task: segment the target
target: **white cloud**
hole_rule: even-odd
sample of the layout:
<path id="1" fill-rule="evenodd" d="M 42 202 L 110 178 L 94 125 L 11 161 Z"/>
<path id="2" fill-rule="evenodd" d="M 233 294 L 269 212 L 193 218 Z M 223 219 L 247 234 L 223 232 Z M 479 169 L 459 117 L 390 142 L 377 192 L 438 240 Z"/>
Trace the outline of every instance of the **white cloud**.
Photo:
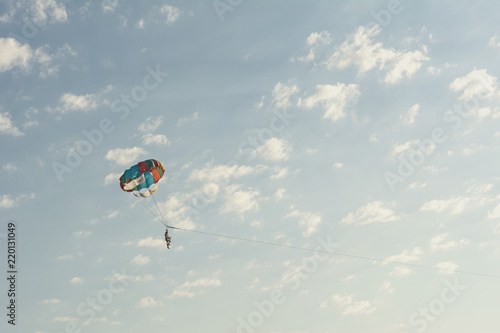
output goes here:
<path id="1" fill-rule="evenodd" d="M 13 199 L 11 195 L 4 194 L 6 195 L 0 195 L 0 209 L 8 209 L 13 207 L 19 204 L 20 201 L 26 198 L 28 198 L 32 199 L 35 197 L 34 193 L 30 193 L 29 195 L 25 194 L 21 194 L 14 198 Z"/>
<path id="2" fill-rule="evenodd" d="M 428 66 L 427 68 L 427 72 L 431 74 L 432 75 L 439 75 L 441 72 L 441 68 L 433 66 Z"/>
<path id="3" fill-rule="evenodd" d="M 483 107 L 479 108 L 475 108 L 468 111 L 470 115 L 471 116 L 475 117 L 479 120 L 477 121 L 481 121 L 489 116 L 493 115 L 493 118 L 496 118 L 498 114 L 492 114 L 492 112 L 490 108 L 488 107 Z"/>
<path id="4" fill-rule="evenodd" d="M 349 295 L 344 295 L 336 294 L 332 296 L 332 300 L 338 304 L 343 308 L 342 313 L 343 315 L 356 314 L 367 314 L 371 313 L 375 311 L 375 307 L 373 307 L 369 301 L 354 301 L 354 297 L 357 296 L 353 294 Z"/>
<path id="5" fill-rule="evenodd" d="M 0 197 L 0 208 L 9 208 L 13 207 L 16 203 L 15 200 L 12 199 L 10 195 L 3 195 L 1 196 Z"/>
<path id="6" fill-rule="evenodd" d="M 210 278 L 201 278 L 194 281 L 187 281 L 180 286 L 176 288 L 173 292 L 170 297 L 192 298 L 198 295 L 205 293 L 204 288 L 211 287 L 217 287 L 221 285 L 221 280 L 215 277 Z"/>
<path id="7" fill-rule="evenodd" d="M 383 292 L 388 292 L 386 293 L 392 294 L 394 291 L 394 289 L 389 281 L 384 281 L 380 287 L 379 290 Z"/>
<path id="8" fill-rule="evenodd" d="M 144 145 L 153 145 L 164 146 L 168 146 L 170 145 L 170 141 L 168 139 L 165 135 L 158 134 L 154 135 L 154 134 L 149 133 L 142 136 L 142 141 Z"/>
<path id="9" fill-rule="evenodd" d="M 387 83 L 393 84 L 398 82 L 405 76 L 410 79 L 422 66 L 422 62 L 430 60 L 422 51 L 417 50 L 412 52 L 402 53 L 398 53 L 398 56 L 394 60 L 395 64 L 391 65 L 392 69 L 386 75 L 384 81 Z"/>
<path id="10" fill-rule="evenodd" d="M 4 72 L 10 70 L 15 67 L 18 67 L 24 70 L 28 70 L 29 63 L 33 56 L 33 52 L 29 44 L 22 44 L 13 38 L 0 38 L 0 72 Z"/>
<path id="11" fill-rule="evenodd" d="M 198 119 L 198 112 L 194 112 L 190 117 L 180 118 L 178 119 L 177 123 L 177 127 L 179 127 L 183 125 L 187 122 L 190 121 L 194 121 Z"/>
<path id="12" fill-rule="evenodd" d="M 160 13 L 164 14 L 166 15 L 166 19 L 165 23 L 168 24 L 173 24 L 179 17 L 181 13 L 180 9 L 179 8 L 168 5 L 163 5 L 160 9 Z"/>
<path id="13" fill-rule="evenodd" d="M 452 262 L 440 262 L 434 266 L 436 268 L 440 270 L 439 273 L 440 274 L 454 274 L 456 269 L 459 267 L 458 265 Z"/>
<path id="14" fill-rule="evenodd" d="M 410 276 L 415 274 L 414 270 L 411 269 L 405 266 L 397 266 L 391 271 L 392 272 L 388 275 L 394 277 L 399 277 Z"/>
<path id="15" fill-rule="evenodd" d="M 375 43 L 372 38 L 379 34 L 382 29 L 378 26 L 373 26 L 370 30 L 360 25 L 355 33 L 349 36 L 345 40 L 325 63 L 328 69 L 332 69 L 337 68 L 341 69 L 353 66 L 357 67 L 360 75 L 376 68 L 380 70 L 390 68 L 384 80 L 387 83 L 394 83 L 398 82 L 403 78 L 403 74 L 409 78 L 420 68 L 423 61 L 428 61 L 429 59 L 421 50 L 407 52 L 384 48 L 382 43 Z"/>
<path id="16" fill-rule="evenodd" d="M 379 223 L 390 222 L 399 220 L 400 216 L 395 215 L 395 213 L 390 209 L 385 207 L 383 201 L 373 201 L 364 206 L 357 209 L 354 213 L 350 213 L 345 217 L 341 221 L 341 223 L 358 225 L 364 225 L 374 223 Z"/>
<path id="17" fill-rule="evenodd" d="M 456 79 L 450 84 L 450 89 L 457 92 L 462 90 L 462 94 L 459 98 L 459 100 L 466 100 L 475 98 L 477 96 L 482 96 L 486 98 L 491 98 L 498 95 L 497 88 L 497 78 L 488 74 L 486 69 L 479 70 L 475 69 L 470 72 L 464 76 Z"/>
<path id="18" fill-rule="evenodd" d="M 108 219 L 111 219 L 116 217 L 116 215 L 117 217 L 119 213 L 116 209 L 115 211 L 111 211 L 107 216 Z"/>
<path id="19" fill-rule="evenodd" d="M 463 147 L 461 153 L 465 156 L 470 156 L 478 152 L 487 148 L 487 147 L 483 145 L 472 144 L 466 147 Z"/>
<path id="20" fill-rule="evenodd" d="M 149 296 L 148 296 L 140 299 L 136 307 L 143 308 L 162 307 L 165 305 L 162 303 L 164 302 L 155 300 L 153 297 Z"/>
<path id="21" fill-rule="evenodd" d="M 97 108 L 97 96 L 93 94 L 80 95 L 76 95 L 71 93 L 64 93 L 60 98 L 59 105 L 56 110 L 64 114 L 69 111 L 86 111 L 93 110 Z"/>
<path id="22" fill-rule="evenodd" d="M 395 58 L 397 54 L 395 50 L 382 48 L 382 43 L 374 43 L 372 37 L 378 34 L 381 30 L 377 25 L 368 30 L 364 26 L 359 26 L 355 33 L 347 37 L 346 39 L 327 61 L 326 64 L 328 69 L 338 68 L 341 69 L 353 66 L 357 66 L 359 75 L 375 68 L 383 68 L 385 63 Z"/>
<path id="23" fill-rule="evenodd" d="M 0 23 L 12 23 L 14 18 L 14 16 L 16 13 L 16 7 L 15 7 L 11 4 L 9 4 L 9 6 L 8 10 L 5 10 L 5 14 L 4 12 L 0 17 Z M 6 3 L 5 5 L 7 5 Z"/>
<path id="24" fill-rule="evenodd" d="M 14 126 L 11 120 L 11 115 L 7 112 L 0 112 L 0 133 L 15 136 L 15 137 L 25 135 L 15 126 Z"/>
<path id="25" fill-rule="evenodd" d="M 155 131 L 162 123 L 162 116 L 157 116 L 159 117 L 148 117 L 144 122 L 140 124 L 138 128 L 140 132 L 145 133 L 150 133 Z"/>
<path id="26" fill-rule="evenodd" d="M 224 165 L 224 164 L 212 166 L 208 164 L 202 169 L 196 169 L 192 171 L 188 179 L 191 181 L 196 180 L 209 183 L 227 183 L 231 178 L 236 179 L 240 178 L 247 175 L 256 174 L 261 172 L 264 170 L 264 166 L 256 166 L 256 167 L 241 165 Z"/>
<path id="27" fill-rule="evenodd" d="M 73 278 L 69 281 L 73 284 L 79 284 L 83 283 L 83 279 L 79 277 L 75 277 Z"/>
<path id="28" fill-rule="evenodd" d="M 153 248 L 164 249 L 166 245 L 165 241 L 162 239 L 150 237 L 148 237 L 135 242 L 128 242 L 123 244 L 126 245 L 134 245 L 138 247 L 146 247 Z"/>
<path id="29" fill-rule="evenodd" d="M 275 201 L 279 201 L 283 199 L 284 197 L 285 199 L 285 194 L 286 190 L 282 188 L 279 189 L 275 192 L 274 197 Z"/>
<path id="30" fill-rule="evenodd" d="M 31 4 L 30 10 L 33 16 L 33 22 L 40 26 L 41 26 L 47 23 L 60 23 L 67 22 L 67 13 L 64 4 L 56 2 L 55 0 L 36 0 Z"/>
<path id="31" fill-rule="evenodd" d="M 279 179 L 283 178 L 287 176 L 289 172 L 289 168 L 288 167 L 284 167 L 277 166 L 273 167 L 273 171 L 277 172 L 269 177 L 271 178 L 269 179 Z"/>
<path id="32" fill-rule="evenodd" d="M 102 9 L 103 13 L 110 13 L 114 12 L 118 4 L 118 0 L 103 0 L 102 5 Z"/>
<path id="33" fill-rule="evenodd" d="M 53 322 L 75 322 L 79 320 L 78 318 L 65 316 L 66 317 L 55 317 L 53 320 Z"/>
<path id="34" fill-rule="evenodd" d="M 106 159 L 114 162 L 120 165 L 130 165 L 137 161 L 139 156 L 147 154 L 147 151 L 139 147 L 132 147 L 134 148 L 118 149 L 113 149 L 108 151 L 105 156 Z"/>
<path id="35" fill-rule="evenodd" d="M 448 233 L 444 233 L 436 236 L 431 239 L 430 242 L 429 247 L 431 252 L 442 250 L 446 251 L 447 250 L 457 249 L 470 244 L 470 241 L 466 239 L 462 239 L 458 241 L 448 240 L 446 239 L 450 236 L 449 235 Z"/>
<path id="36" fill-rule="evenodd" d="M 140 254 L 136 256 L 131 260 L 132 265 L 133 264 L 138 265 L 145 265 L 149 264 L 151 260 L 149 256 L 145 256 L 141 254 Z"/>
<path id="37" fill-rule="evenodd" d="M 154 279 L 153 275 L 151 274 L 146 274 L 142 276 L 137 276 L 131 279 L 135 282 L 148 281 L 153 281 Z"/>
<path id="38" fill-rule="evenodd" d="M 39 304 L 45 304 L 43 305 L 52 304 L 57 304 L 61 302 L 61 300 L 57 299 L 45 299 L 41 301 L 40 300 Z"/>
<path id="39" fill-rule="evenodd" d="M 369 141 L 370 142 L 375 143 L 379 141 L 379 135 L 376 133 L 374 133 L 370 136 Z"/>
<path id="40" fill-rule="evenodd" d="M 410 107 L 410 108 L 404 116 L 401 116 L 401 118 L 403 125 L 409 125 L 413 124 L 420 108 L 420 105 L 417 103 Z"/>
<path id="41" fill-rule="evenodd" d="M 404 143 L 395 143 L 391 148 L 390 156 L 394 159 L 400 155 L 402 155 L 407 152 L 417 147 L 418 140 L 410 140 Z"/>
<path id="42" fill-rule="evenodd" d="M 276 107 L 280 108 L 292 106 L 289 100 L 291 96 L 299 92 L 299 88 L 298 87 L 294 85 L 292 86 L 288 86 L 279 82 L 274 86 L 273 93 L 272 92 L 274 102 Z"/>
<path id="43" fill-rule="evenodd" d="M 340 281 L 344 282 L 348 282 L 353 280 L 356 279 L 356 275 L 352 275 L 352 274 L 347 276 Z"/>
<path id="44" fill-rule="evenodd" d="M 497 36 L 496 35 L 494 36 L 489 40 L 488 44 L 489 46 L 494 48 L 499 47 L 500 47 L 500 41 L 497 40 Z"/>
<path id="45" fill-rule="evenodd" d="M 330 34 L 326 31 L 323 31 L 319 33 L 318 32 L 314 32 L 309 35 L 307 39 L 307 45 L 312 46 L 319 43 L 328 44 L 331 42 Z"/>
<path id="46" fill-rule="evenodd" d="M 225 199 L 225 203 L 221 210 L 222 213 L 229 212 L 235 212 L 240 215 L 245 214 L 243 213 L 254 211 L 258 211 L 259 209 L 258 197 L 260 196 L 260 192 L 256 190 L 244 191 L 238 189 L 240 185 L 232 185 L 225 188 L 226 191 L 224 199 Z"/>
<path id="47" fill-rule="evenodd" d="M 500 203 L 493 208 L 493 210 L 488 211 L 487 219 L 493 219 L 500 218 Z"/>
<path id="48" fill-rule="evenodd" d="M 303 57 L 299 57 L 298 60 L 304 62 L 310 62 L 316 59 L 317 55 L 316 55 L 318 47 L 323 44 L 323 45 L 327 45 L 331 43 L 331 40 L 329 32 L 325 31 L 323 31 L 319 33 L 318 32 L 314 32 L 309 35 L 306 41 L 307 45 L 312 47 L 311 48 L 307 56 Z"/>
<path id="49" fill-rule="evenodd" d="M 453 196 L 447 199 L 436 199 L 426 202 L 420 207 L 419 211 L 427 212 L 446 213 L 451 215 L 463 213 L 469 209 L 476 208 L 484 205 L 496 199 L 486 194 L 494 187 L 490 184 L 474 184 L 468 188 L 466 192 L 469 195 Z"/>
<path id="50" fill-rule="evenodd" d="M 407 189 L 419 189 L 424 188 L 428 185 L 426 183 L 414 182 L 413 182 L 408 185 Z"/>
<path id="51" fill-rule="evenodd" d="M 359 96 L 361 95 L 357 84 L 350 84 L 338 83 L 335 85 L 331 85 L 327 84 L 323 85 L 317 85 L 316 88 L 317 92 L 304 99 L 300 98 L 297 105 L 309 109 L 319 105 L 326 111 L 323 116 L 324 119 L 329 119 L 334 122 L 346 117 L 346 115 L 344 111 L 347 106 L 356 103 Z"/>
<path id="52" fill-rule="evenodd" d="M 33 51 L 28 44 L 21 46 L 25 49 L 23 53 L 25 60 L 21 65 L 17 65 L 26 71 L 31 68 L 30 63 L 39 63 L 39 76 L 43 78 L 50 77 L 54 77 L 58 74 L 60 65 L 62 59 L 68 56 L 77 56 L 76 52 L 72 50 L 68 44 L 64 44 L 61 48 L 60 46 L 55 53 L 49 54 L 50 46 L 46 44 L 39 47 Z M 0 55 L 0 68 L 2 56 L 7 64 L 10 56 L 11 65 L 15 64 L 13 57 L 13 46 L 12 44 L 6 53 Z M 13 43 L 17 43 L 18 48 L 20 44 L 17 41 Z M 7 70 L 12 69 L 7 66 Z"/>
<path id="53" fill-rule="evenodd" d="M 159 206 L 163 215 L 170 224 L 183 228 L 191 230 L 195 228 L 195 226 L 190 216 L 199 213 L 191 208 L 192 203 L 190 202 L 186 206 L 185 202 L 192 199 L 192 195 L 190 194 L 181 193 L 177 192 L 172 194 L 167 200 L 159 204 Z"/>
<path id="54" fill-rule="evenodd" d="M 382 265 L 386 265 L 390 262 L 397 263 L 406 263 L 419 260 L 422 255 L 423 255 L 424 251 L 419 247 L 414 247 L 411 251 L 405 250 L 400 254 L 391 256 L 386 258 L 382 264 Z"/>
<path id="55" fill-rule="evenodd" d="M 59 256 L 55 259 L 58 260 L 71 260 L 73 259 L 73 255 L 69 254 L 65 255 Z"/>
<path id="56" fill-rule="evenodd" d="M 53 65 L 53 57 L 47 53 L 48 48 L 47 44 L 35 50 L 34 57 L 39 64 L 41 68 L 40 73 L 40 77 L 44 78 L 46 77 L 57 76 L 59 69 L 59 65 Z"/>
<path id="57" fill-rule="evenodd" d="M 338 169 L 342 169 L 344 166 L 344 164 L 340 162 L 336 162 L 333 164 L 333 168 Z"/>
<path id="58" fill-rule="evenodd" d="M 120 176 L 121 178 L 122 173 L 111 173 L 107 175 L 106 174 L 104 181 L 104 185 L 114 184 L 119 182 Z"/>
<path id="59" fill-rule="evenodd" d="M 263 224 L 261 221 L 255 220 L 251 222 L 250 225 L 250 226 L 254 228 L 258 228 L 262 227 L 262 223 Z"/>
<path id="60" fill-rule="evenodd" d="M 286 139 L 271 138 L 254 150 L 251 155 L 260 157 L 267 160 L 274 161 L 283 161 L 288 159 L 292 149 L 290 145 Z"/>
<path id="61" fill-rule="evenodd" d="M 27 121 L 24 123 L 23 124 L 23 128 L 25 129 L 37 126 L 39 125 L 39 122 L 35 120 L 31 121 Z"/>
<path id="62" fill-rule="evenodd" d="M 322 217 L 318 213 L 314 213 L 306 211 L 302 212 L 298 210 L 295 210 L 285 216 L 284 218 L 291 218 L 289 217 L 299 218 L 299 226 L 304 227 L 305 229 L 302 234 L 306 237 L 310 236 L 314 233 L 318 231 L 319 226 L 322 221 Z"/>
<path id="63" fill-rule="evenodd" d="M 145 21 L 142 17 L 139 21 L 138 20 L 135 26 L 136 29 L 144 29 L 145 27 Z"/>

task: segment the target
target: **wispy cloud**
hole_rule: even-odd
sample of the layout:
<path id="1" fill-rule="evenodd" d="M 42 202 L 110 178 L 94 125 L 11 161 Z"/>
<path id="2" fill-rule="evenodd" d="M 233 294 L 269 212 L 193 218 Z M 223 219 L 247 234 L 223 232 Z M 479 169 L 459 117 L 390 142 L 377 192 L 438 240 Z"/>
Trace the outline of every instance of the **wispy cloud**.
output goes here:
<path id="1" fill-rule="evenodd" d="M 443 251 L 457 249 L 465 246 L 470 244 L 470 240 L 464 239 L 457 241 L 452 240 L 448 240 L 449 236 L 450 236 L 449 233 L 444 233 L 434 237 L 430 240 L 429 247 L 431 252 L 433 252 L 441 250 Z"/>
<path id="2" fill-rule="evenodd" d="M 290 154 L 293 150 L 289 142 L 285 139 L 271 138 L 258 147 L 254 151 L 253 149 L 252 155 L 255 156 L 260 157 L 266 160 L 275 161 L 284 161 L 289 159 Z"/>
<path id="3" fill-rule="evenodd" d="M 420 105 L 417 103 L 410 107 L 406 113 L 407 114 L 402 115 L 401 118 L 403 125 L 407 125 L 406 126 L 410 125 L 414 123 L 417 116 L 418 116 L 418 112 L 420 108 Z"/>
<path id="4" fill-rule="evenodd" d="M 137 265 L 146 265 L 150 263 L 151 262 L 151 258 L 149 256 L 145 256 L 141 254 L 135 256 L 131 261 L 132 264 Z"/>
<path id="5" fill-rule="evenodd" d="M 359 225 L 365 225 L 373 223 L 380 223 L 391 222 L 399 220 L 400 216 L 396 215 L 392 210 L 386 207 L 382 201 L 373 201 L 359 208 L 354 212 L 349 213 L 348 215 L 341 220 L 341 223 Z"/>
<path id="6" fill-rule="evenodd" d="M 140 157 L 148 153 L 143 148 L 137 147 L 127 148 L 123 149 L 119 148 L 110 150 L 106 153 L 105 158 L 110 161 L 122 166 L 127 166 L 132 164 Z"/>
<path id="7" fill-rule="evenodd" d="M 137 307 L 142 308 L 148 308 L 159 307 L 163 307 L 164 305 L 162 301 L 155 300 L 153 297 L 149 296 L 141 298 L 137 304 Z"/>
<path id="8" fill-rule="evenodd" d="M 259 210 L 259 205 L 258 200 L 261 193 L 257 190 L 248 190 L 250 191 L 239 190 L 240 185 L 230 185 L 225 188 L 225 195 L 224 197 L 225 203 L 221 209 L 221 213 L 235 212 L 241 216 L 243 216 L 244 213 Z"/>
<path id="9" fill-rule="evenodd" d="M 156 131 L 162 123 L 163 122 L 163 118 L 162 116 L 159 116 L 155 117 L 150 117 L 146 118 L 146 120 L 140 124 L 138 128 L 140 132 L 145 133 L 150 133 Z"/>
<path id="10" fill-rule="evenodd" d="M 350 84 L 338 83 L 335 85 L 325 84 L 316 86 L 316 93 L 312 94 L 304 99 L 300 98 L 297 105 L 307 109 L 311 109 L 317 105 L 321 106 L 324 110 L 323 118 L 328 119 L 334 122 L 342 119 L 346 117 L 345 109 L 347 106 L 356 104 L 357 100 L 360 95 L 358 84 Z"/>
<path id="11" fill-rule="evenodd" d="M 419 260 L 424 253 L 424 252 L 420 247 L 416 247 L 411 250 L 405 250 L 401 253 L 397 255 L 390 256 L 385 259 L 385 262 L 382 262 L 382 265 L 385 265 L 390 262 L 405 263 L 407 263 Z"/>
<path id="12" fill-rule="evenodd" d="M 142 136 L 142 141 L 144 145 L 150 145 L 165 146 L 169 146 L 170 142 L 166 136 L 161 134 L 155 134 L 147 133 Z"/>
<path id="13" fill-rule="evenodd" d="M 200 278 L 193 281 L 187 281 L 175 289 L 172 293 L 170 297 L 171 298 L 179 297 L 184 298 L 192 298 L 198 295 L 204 294 L 206 288 L 211 287 L 219 287 L 222 283 L 220 279 L 215 276 L 213 277 Z"/>
<path id="14" fill-rule="evenodd" d="M 8 209 L 16 206 L 23 200 L 27 198 L 30 199 L 36 198 L 34 193 L 30 193 L 29 195 L 25 194 L 21 194 L 17 196 L 14 198 L 10 195 L 6 194 L 2 195 L 0 195 L 0 209 Z"/>
<path id="15" fill-rule="evenodd" d="M 358 74 L 361 75 L 373 69 L 386 70 L 386 75 L 383 81 L 390 84 L 398 83 L 403 77 L 411 78 L 421 67 L 423 62 L 431 60 L 426 54 L 426 48 L 422 46 L 422 50 L 406 51 L 397 50 L 390 48 L 384 48 L 382 43 L 378 42 L 374 42 L 373 38 L 381 32 L 381 28 L 377 25 L 368 29 L 363 26 L 358 27 L 354 34 L 349 35 L 346 39 L 336 50 L 325 63 L 328 69 L 343 69 L 353 66 L 358 68 Z"/>
<path id="16" fill-rule="evenodd" d="M 473 184 L 466 190 L 465 195 L 452 196 L 446 199 L 436 199 L 425 202 L 420 208 L 419 210 L 425 212 L 446 213 L 452 215 L 462 213 L 470 209 L 479 207 L 495 200 L 495 197 L 488 195 L 488 192 L 492 189 L 493 185 L 489 184 Z"/>
<path id="17" fill-rule="evenodd" d="M 11 135 L 15 137 L 25 135 L 12 123 L 11 116 L 8 112 L 0 112 L 0 134 L 4 134 Z"/>
<path id="18" fill-rule="evenodd" d="M 54 0 L 36 0 L 32 2 L 29 10 L 32 15 L 32 20 L 40 26 L 49 23 L 63 23 L 68 21 L 68 17 L 64 3 L 59 3 Z"/>
<path id="19" fill-rule="evenodd" d="M 358 295 L 352 294 L 348 294 L 344 295 L 338 294 L 332 295 L 332 300 L 341 307 L 342 311 L 342 315 L 366 314 L 370 314 L 377 309 L 368 301 L 355 301 L 354 298 Z"/>
<path id="20" fill-rule="evenodd" d="M 302 234 L 306 237 L 310 236 L 316 232 L 317 232 L 322 221 L 322 217 L 318 213 L 314 213 L 307 211 L 294 210 L 287 215 L 283 218 L 299 218 L 299 226 L 305 229 Z"/>
<path id="21" fill-rule="evenodd" d="M 179 19 L 180 16 L 182 12 L 179 8 L 169 5 L 163 5 L 160 9 L 160 13 L 164 14 L 165 18 L 165 23 L 168 24 L 172 24 Z"/>
<path id="22" fill-rule="evenodd" d="M 33 56 L 33 52 L 29 44 L 22 44 L 13 38 L 0 38 L 0 48 L 2 51 L 2 55 L 0 58 L 0 72 L 8 71 L 16 67 L 26 71 L 28 69 L 29 63 Z"/>
<path id="23" fill-rule="evenodd" d="M 288 107 L 292 105 L 290 101 L 291 96 L 292 96 L 299 92 L 300 90 L 297 86 L 293 85 L 289 86 L 280 82 L 278 82 L 275 86 L 272 93 L 273 97 L 273 102 L 275 106 L 279 108 L 283 108 Z"/>

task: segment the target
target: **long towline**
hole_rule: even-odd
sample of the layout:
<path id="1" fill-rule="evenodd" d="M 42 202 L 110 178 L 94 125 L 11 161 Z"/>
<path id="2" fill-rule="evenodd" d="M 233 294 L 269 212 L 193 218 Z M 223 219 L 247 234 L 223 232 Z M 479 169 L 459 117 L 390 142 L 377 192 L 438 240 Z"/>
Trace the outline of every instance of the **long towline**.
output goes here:
<path id="1" fill-rule="evenodd" d="M 465 271 L 434 267 L 430 266 L 393 261 L 384 259 L 380 259 L 357 255 L 348 254 L 337 252 L 331 252 L 323 250 L 295 246 L 251 239 L 208 232 L 187 229 L 178 227 L 170 226 L 162 222 L 167 228 L 214 236 L 236 240 L 268 245 L 289 248 L 311 252 L 315 252 L 357 259 L 368 260 L 385 263 L 395 264 L 413 267 L 417 268 L 421 268 L 440 271 L 446 271 L 452 273 L 456 273 L 475 276 L 491 278 L 500 279 L 500 276 L 478 273 L 471 272 Z"/>
<path id="2" fill-rule="evenodd" d="M 158 216 L 156 213 L 149 209 L 148 210 L 155 218 L 167 228 L 184 231 L 220 237 L 230 239 L 255 243 L 280 247 L 289 248 L 311 252 L 315 252 L 339 256 L 364 260 L 369 260 L 377 262 L 395 264 L 411 267 L 440 271 L 444 271 L 452 273 L 457 273 L 467 275 L 490 278 L 500 279 L 500 276 L 465 271 L 434 267 L 430 266 L 394 261 L 383 259 L 373 258 L 365 256 L 355 255 L 336 252 L 331 252 L 327 251 L 289 245 L 271 242 L 245 238 L 202 231 L 194 230 L 171 226 L 164 222 L 161 211 L 155 199 L 156 206 L 160 214 Z"/>

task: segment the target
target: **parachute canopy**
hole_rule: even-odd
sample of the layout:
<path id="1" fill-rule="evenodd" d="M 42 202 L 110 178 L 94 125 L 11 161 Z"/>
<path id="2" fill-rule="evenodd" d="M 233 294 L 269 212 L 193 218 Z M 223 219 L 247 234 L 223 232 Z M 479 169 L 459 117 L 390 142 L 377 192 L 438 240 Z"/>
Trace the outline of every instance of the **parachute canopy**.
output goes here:
<path id="1" fill-rule="evenodd" d="M 131 192 L 138 197 L 147 197 L 154 193 L 157 189 L 157 184 L 164 174 L 164 168 L 159 160 L 150 159 L 138 163 L 126 170 L 120 178 L 120 185 L 123 191 Z"/>

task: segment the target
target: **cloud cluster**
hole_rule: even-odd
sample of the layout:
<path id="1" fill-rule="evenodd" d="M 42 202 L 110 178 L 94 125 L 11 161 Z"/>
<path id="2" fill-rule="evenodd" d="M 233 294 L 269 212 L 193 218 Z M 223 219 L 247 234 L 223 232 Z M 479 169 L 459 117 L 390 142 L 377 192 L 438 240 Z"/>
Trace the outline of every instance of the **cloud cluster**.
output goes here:
<path id="1" fill-rule="evenodd" d="M 374 42 L 373 37 L 377 36 L 382 29 L 378 26 L 374 26 L 368 29 L 364 25 L 357 28 L 356 32 L 349 36 L 345 40 L 328 59 L 325 64 L 328 69 L 344 69 L 352 66 L 357 67 L 359 76 L 374 69 L 385 71 L 385 78 L 382 80 L 386 83 L 393 84 L 400 82 L 404 77 L 411 78 L 421 67 L 423 62 L 431 60 L 426 54 L 426 49 L 424 46 L 421 50 L 407 51 L 397 50 L 390 48 L 384 48 L 383 44 L 379 42 Z"/>

